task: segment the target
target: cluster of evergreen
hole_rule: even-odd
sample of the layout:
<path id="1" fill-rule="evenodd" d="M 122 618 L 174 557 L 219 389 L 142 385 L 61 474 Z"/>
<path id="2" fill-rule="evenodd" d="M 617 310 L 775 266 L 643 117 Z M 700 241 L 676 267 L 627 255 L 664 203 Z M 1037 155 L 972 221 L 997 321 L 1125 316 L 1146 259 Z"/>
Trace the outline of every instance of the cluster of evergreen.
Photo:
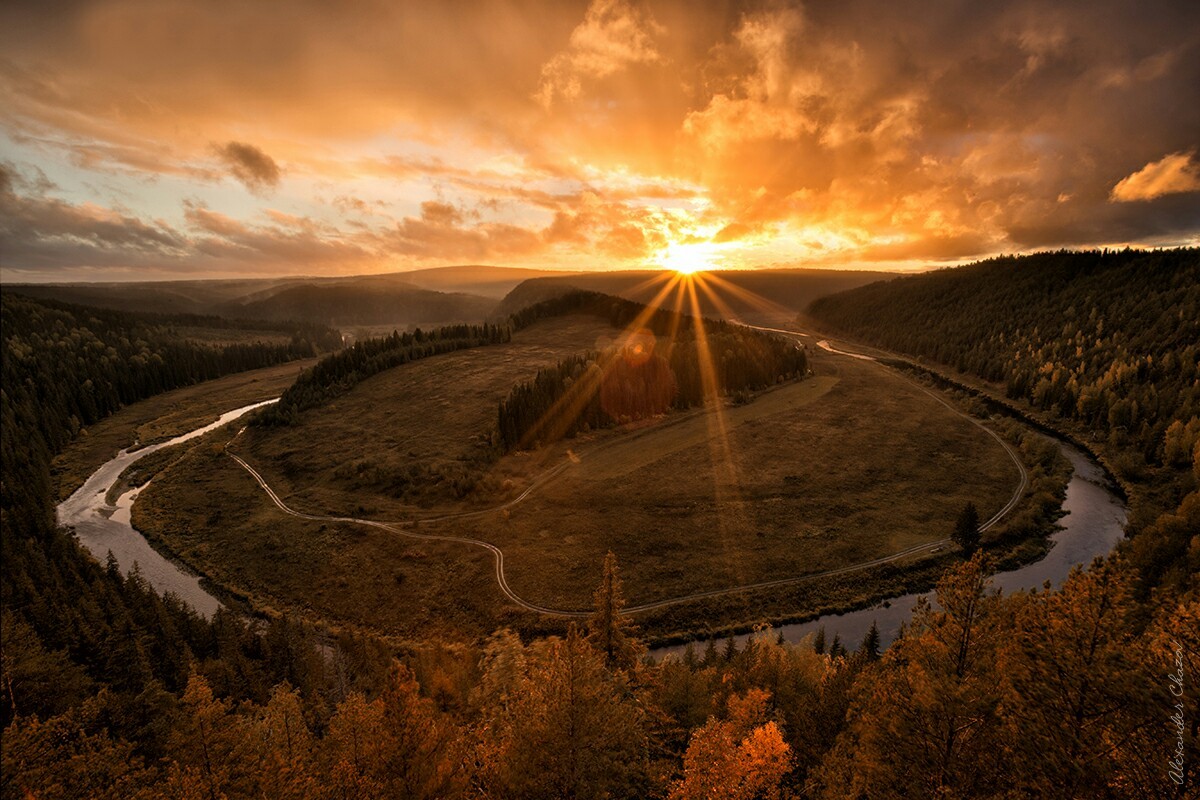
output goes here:
<path id="1" fill-rule="evenodd" d="M 776 336 L 728 323 L 694 319 L 674 312 L 660 310 L 648 316 L 645 327 L 654 337 L 636 332 L 617 348 L 571 356 L 550 367 L 541 369 L 533 379 L 514 386 L 508 397 L 499 403 L 497 425 L 499 448 L 504 452 L 598 428 L 701 405 L 711 395 L 732 395 L 743 399 L 751 392 L 806 374 L 806 351 Z M 645 314 L 643 305 L 604 297 L 601 308 L 614 324 L 627 325 Z M 667 337 L 666 355 L 655 352 L 657 337 Z"/>
<path id="2" fill-rule="evenodd" d="M 51 499 L 49 465 L 53 456 L 82 429 L 128 404 L 173 389 L 229 374 L 311 356 L 340 344 L 338 333 L 319 326 L 272 323 L 233 322 L 211 316 L 139 314 L 90 308 L 28 298 L 8 291 L 0 293 L 3 314 L 0 328 L 3 350 L 0 445 L 6 475 L 20 476 L 20 480 L 5 480 L 2 503 L 5 517 L 26 530 L 44 529 L 50 519 Z M 238 329 L 290 334 L 288 343 L 238 343 L 213 346 L 194 341 L 180 331 L 184 328 Z"/>
<path id="3" fill-rule="evenodd" d="M 272 685 L 286 679 L 309 685 L 290 658 L 301 651 L 314 658 L 315 646 L 309 644 L 270 651 L 268 638 L 301 641 L 295 627 L 278 622 L 265 639 L 229 613 L 207 622 L 173 598 L 158 597 L 137 574 L 122 578 L 114 564 L 100 565 L 52 520 L 55 494 L 50 471 L 51 458 L 81 429 L 127 404 L 159 392 L 240 371 L 312 355 L 341 341 L 336 332 L 313 326 L 233 324 L 216 318 L 116 312 L 34 300 L 5 291 L 2 300 L 3 383 L 0 392 L 0 447 L 4 469 L 0 503 L 2 638 L 0 649 L 0 722 L 34 714 L 45 718 L 88 701 L 103 712 L 106 727 L 131 742 L 141 742 L 167 724 L 160 713 L 197 669 L 223 691 L 265 699 Z M 290 343 L 207 345 L 190 340 L 182 330 L 200 327 L 291 334 Z M 3 796 L 16 796 L 7 784 Z"/>
<path id="4" fill-rule="evenodd" d="M 320 406 L 347 392 L 360 382 L 383 371 L 419 359 L 463 349 L 504 342 L 510 339 L 512 330 L 507 326 L 485 323 L 481 325 L 462 324 L 442 327 L 429 332 L 418 329 L 411 333 L 393 332 L 390 336 L 367 339 L 326 357 L 300 375 L 292 386 L 285 391 L 277 403 L 257 413 L 254 422 L 260 425 L 293 425 L 298 422 L 300 412 Z"/>
<path id="5" fill-rule="evenodd" d="M 1200 568 L 1200 557 L 1183 500 L 1197 488 L 1189 470 L 1200 443 L 1200 248 L 1182 248 L 1162 251 L 1067 251 L 991 259 L 973 265 L 880 282 L 821 299 L 810 305 L 809 316 L 822 329 L 942 365 L 1003 385 L 1009 399 L 1024 402 L 1095 444 L 1127 485 L 1135 486 L 1133 534 L 1143 528 L 1154 533 L 1133 544 L 1135 560 L 1151 586 L 1164 581 L 1180 586 Z"/>

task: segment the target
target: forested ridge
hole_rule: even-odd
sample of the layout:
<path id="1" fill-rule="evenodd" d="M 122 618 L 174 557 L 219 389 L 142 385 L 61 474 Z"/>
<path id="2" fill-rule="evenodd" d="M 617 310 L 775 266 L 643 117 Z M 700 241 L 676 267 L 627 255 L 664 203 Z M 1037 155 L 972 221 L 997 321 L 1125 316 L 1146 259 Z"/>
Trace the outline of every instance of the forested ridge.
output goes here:
<path id="1" fill-rule="evenodd" d="M 457 324 L 424 331 L 419 328 L 410 333 L 394 332 L 390 335 L 363 340 L 339 352 L 325 357 L 312 368 L 303 372 L 281 396 L 278 403 L 257 413 L 252 423 L 264 426 L 298 424 L 300 412 L 318 407 L 349 391 L 360 382 L 378 373 L 412 361 L 457 350 L 511 341 L 512 333 L 542 319 L 593 306 L 603 296 L 592 293 L 569 292 L 564 295 L 522 310 L 501 322 L 475 325 Z"/>
<path id="2" fill-rule="evenodd" d="M 649 312 L 639 303 L 594 292 L 573 290 L 522 309 L 501 322 L 476 325 L 455 325 L 364 340 L 326 357 L 300 375 L 275 404 L 256 413 L 257 425 L 290 425 L 298 423 L 301 412 L 323 405 L 375 374 L 412 361 L 449 352 L 511 341 L 512 334 L 542 320 L 573 313 L 596 315 L 619 330 L 645 316 L 641 329 L 654 336 L 634 334 L 631 342 L 610 352 L 579 354 L 540 371 L 534 379 L 517 385 L 500 405 L 498 415 L 498 443 L 501 453 L 532 442 L 531 435 L 546 440 L 621 420 L 635 419 L 700 404 L 705 397 L 697 325 L 704 325 L 702 340 L 713 356 L 713 392 L 741 395 L 805 373 L 805 351 L 778 337 L 718 320 L 695 320 L 690 316 L 660 309 Z M 550 438 L 547 414 L 572 387 L 584 396 Z M 673 337 L 668 355 L 653 352 L 653 337 Z"/>
<path id="3" fill-rule="evenodd" d="M 1134 487 L 1130 550 L 1147 581 L 1143 592 L 1162 582 L 1183 588 L 1200 569 L 1193 462 L 1200 450 L 1200 248 L 1067 252 L 992 259 L 975 264 L 873 284 L 814 301 L 807 316 L 821 330 L 932 362 L 1002 385 L 1006 397 L 1030 405 L 1100 450 L 1125 485 Z"/>
<path id="4" fill-rule="evenodd" d="M 9 417 L 8 307 L 5 311 L 3 647 L 0 651 L 0 699 L 3 720 L 1 798 L 480 798 L 519 800 L 539 798 L 862 798 L 1188 798 L 1197 792 L 1200 652 L 1200 605 L 1193 590 L 1164 585 L 1151 604 L 1137 598 L 1136 572 L 1118 558 L 1074 574 L 1060 590 L 1005 596 L 990 595 L 982 553 L 947 573 L 938 586 L 937 604 L 920 606 L 897 642 L 880 654 L 877 638 L 781 644 L 769 630 L 740 648 L 732 640 L 651 665 L 626 615 L 616 559 L 598 566 L 594 614 L 583 628 L 529 642 L 501 629 L 476 648 L 429 641 L 389 647 L 366 637 L 321 636 L 284 618 L 251 626 L 228 612 L 208 623 L 133 577 L 88 559 L 69 536 L 49 526 L 51 495 L 18 513 L 9 490 L 25 476 L 10 469 L 10 442 L 39 436 L 29 414 Z M 81 381 L 50 385 L 47 394 L 81 392 Z M 56 337 L 64 342 L 89 342 L 93 333 Z M 1183 731 L 1176 759 L 1175 702 Z M 1187 692 L 1171 696 L 1177 670 Z M 1193 459 L 1189 480 L 1200 480 L 1200 459 Z M 59 358 L 65 345 L 32 358 Z"/>

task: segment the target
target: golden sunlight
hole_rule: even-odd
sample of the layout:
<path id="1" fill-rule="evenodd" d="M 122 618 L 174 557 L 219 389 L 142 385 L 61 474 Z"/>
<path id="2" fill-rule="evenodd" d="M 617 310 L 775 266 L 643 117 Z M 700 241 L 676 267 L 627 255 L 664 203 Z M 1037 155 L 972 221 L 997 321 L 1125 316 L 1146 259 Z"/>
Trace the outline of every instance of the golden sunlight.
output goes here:
<path id="1" fill-rule="evenodd" d="M 717 262 L 721 256 L 719 244 L 709 241 L 673 242 L 660 251 L 656 260 L 664 269 L 687 275 L 702 271 L 707 271 L 720 268 Z"/>

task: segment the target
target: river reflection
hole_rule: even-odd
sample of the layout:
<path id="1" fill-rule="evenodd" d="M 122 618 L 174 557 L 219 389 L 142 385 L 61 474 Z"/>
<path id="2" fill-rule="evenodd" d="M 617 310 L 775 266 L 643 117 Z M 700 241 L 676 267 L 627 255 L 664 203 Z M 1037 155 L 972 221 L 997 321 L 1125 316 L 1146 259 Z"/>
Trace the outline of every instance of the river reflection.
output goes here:
<path id="1" fill-rule="evenodd" d="M 79 489 L 57 507 L 57 520 L 60 525 L 71 527 L 79 540 L 98 560 L 104 561 L 111 551 L 123 573 L 128 574 L 136 563 L 146 581 L 161 593 L 171 592 L 205 617 L 210 617 L 221 606 L 220 602 L 203 588 L 198 577 L 158 553 L 130 523 L 132 504 L 143 487 L 123 492 L 111 506 L 106 501 L 107 494 L 127 467 L 153 452 L 197 438 L 256 409 L 277 401 L 273 399 L 235 409 L 220 416 L 215 422 L 169 440 L 132 451 L 123 450 L 95 471 Z"/>

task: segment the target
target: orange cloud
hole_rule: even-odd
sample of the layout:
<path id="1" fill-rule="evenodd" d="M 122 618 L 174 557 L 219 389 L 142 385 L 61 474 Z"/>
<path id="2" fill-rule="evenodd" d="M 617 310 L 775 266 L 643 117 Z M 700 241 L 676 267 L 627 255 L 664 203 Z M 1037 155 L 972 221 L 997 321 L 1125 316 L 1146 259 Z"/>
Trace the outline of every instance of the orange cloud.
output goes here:
<path id="1" fill-rule="evenodd" d="M 268 3 L 122 0 L 40 3 L 15 1 L 0 5 L 0 155 L 24 175 L 52 175 L 53 186 L 8 181 L 4 269 L 156 265 L 165 271 L 381 270 L 470 259 L 517 265 L 622 268 L 658 263 L 683 246 L 718 245 L 721 265 L 748 266 L 875 260 L 948 260 L 1032 247 L 1195 241 L 1200 235 L 1199 109 L 1187 102 L 1200 70 L 1190 4 L 1155 0 L 1143 11 L 1116 0 L 1095 0 L 1087 9 L 1003 0 L 965 10 L 961 2 L 705 3 L 676 0 L 481 0 L 451 3 L 290 1 L 287 15 Z"/>
<path id="2" fill-rule="evenodd" d="M 584 80 L 605 78 L 632 65 L 657 62 L 661 57 L 655 47 L 653 39 L 661 30 L 648 12 L 635 8 L 624 0 L 593 0 L 586 13 L 583 22 L 572 31 L 567 49 L 557 54 L 543 66 L 536 98 L 545 107 L 551 107 L 556 100 L 571 101 L 580 97 Z"/>
<path id="3" fill-rule="evenodd" d="M 1157 161 L 1148 164 L 1141 169 L 1124 178 L 1113 187 L 1110 199 L 1116 202 L 1127 202 L 1151 200 L 1165 195 L 1200 191 L 1200 165 L 1194 161 L 1194 154 L 1181 152 L 1168 155 Z"/>

